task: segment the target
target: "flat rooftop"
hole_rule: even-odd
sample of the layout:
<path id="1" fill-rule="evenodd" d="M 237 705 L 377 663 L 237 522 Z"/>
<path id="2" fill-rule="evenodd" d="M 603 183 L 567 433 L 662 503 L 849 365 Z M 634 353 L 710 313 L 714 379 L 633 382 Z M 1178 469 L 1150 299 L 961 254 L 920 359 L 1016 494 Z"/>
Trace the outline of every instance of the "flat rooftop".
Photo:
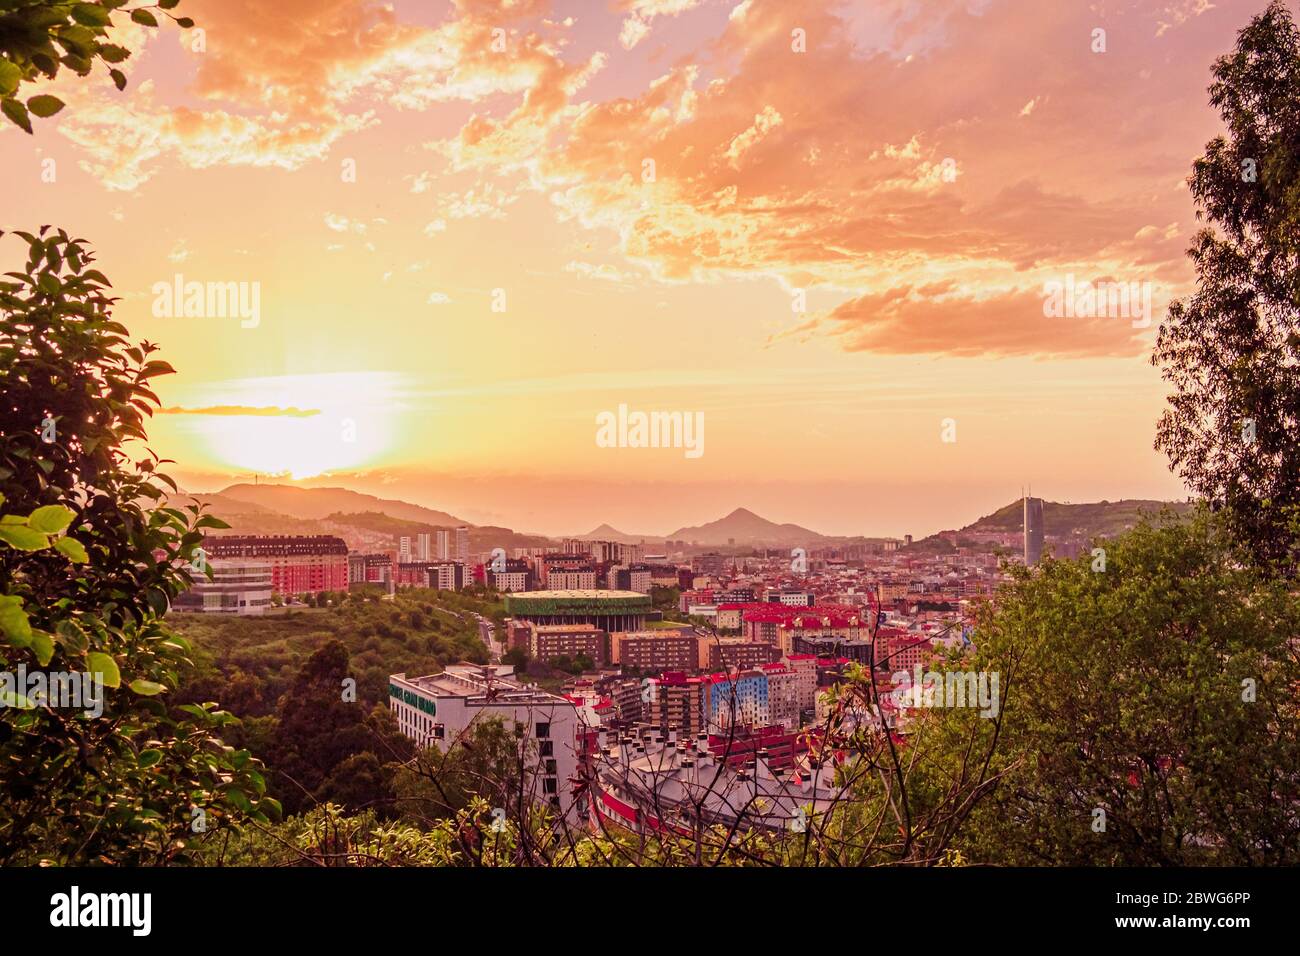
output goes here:
<path id="1" fill-rule="evenodd" d="M 649 596 L 640 592 L 617 590 L 583 589 L 573 589 L 569 590 L 549 590 L 517 592 L 510 596 L 515 599 L 540 600 L 588 600 L 611 599 L 644 599 L 649 600 Z"/>
<path id="2" fill-rule="evenodd" d="M 496 703 L 537 703 L 570 704 L 563 697 L 520 683 L 508 674 L 501 673 L 508 668 L 489 665 L 449 665 L 447 670 L 434 674 L 414 677 L 401 673 L 391 675 L 389 679 L 402 681 L 435 698 L 462 698 L 470 700 L 491 698 Z"/>

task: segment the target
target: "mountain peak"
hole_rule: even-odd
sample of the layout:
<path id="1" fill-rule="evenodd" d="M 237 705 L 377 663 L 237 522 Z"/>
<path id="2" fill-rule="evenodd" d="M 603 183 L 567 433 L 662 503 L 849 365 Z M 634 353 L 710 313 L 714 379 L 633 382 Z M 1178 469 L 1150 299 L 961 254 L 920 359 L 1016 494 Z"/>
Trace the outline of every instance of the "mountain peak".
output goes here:
<path id="1" fill-rule="evenodd" d="M 765 518 L 746 508 L 738 507 L 724 517 L 698 526 L 681 528 L 671 534 L 669 538 L 698 542 L 702 544 L 740 544 L 801 545 L 821 540 L 824 536 L 794 524 L 780 524 Z"/>

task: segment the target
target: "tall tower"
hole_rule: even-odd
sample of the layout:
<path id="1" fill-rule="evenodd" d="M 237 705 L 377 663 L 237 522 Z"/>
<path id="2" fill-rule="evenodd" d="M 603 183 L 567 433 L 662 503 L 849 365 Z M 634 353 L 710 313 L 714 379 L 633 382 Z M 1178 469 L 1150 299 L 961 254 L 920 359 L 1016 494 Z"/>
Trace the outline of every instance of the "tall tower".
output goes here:
<path id="1" fill-rule="evenodd" d="M 1024 559 L 1026 566 L 1036 566 L 1041 560 L 1044 544 L 1043 499 L 1025 496 L 1023 500 Z"/>
<path id="2" fill-rule="evenodd" d="M 469 529 L 465 526 L 456 527 L 455 534 L 456 560 L 463 564 L 467 564 L 469 560 Z"/>

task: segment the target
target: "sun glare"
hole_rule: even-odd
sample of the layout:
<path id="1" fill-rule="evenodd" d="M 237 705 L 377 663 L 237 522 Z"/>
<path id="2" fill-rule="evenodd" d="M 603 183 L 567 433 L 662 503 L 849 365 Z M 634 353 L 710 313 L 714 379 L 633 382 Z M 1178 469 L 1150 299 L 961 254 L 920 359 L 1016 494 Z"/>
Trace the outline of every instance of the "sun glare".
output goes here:
<path id="1" fill-rule="evenodd" d="M 191 402 L 185 428 L 213 461 L 238 471 L 303 479 L 335 471 L 373 464 L 393 447 L 392 414 L 395 376 L 384 373 L 344 373 L 232 381 L 204 388 L 200 403 Z"/>

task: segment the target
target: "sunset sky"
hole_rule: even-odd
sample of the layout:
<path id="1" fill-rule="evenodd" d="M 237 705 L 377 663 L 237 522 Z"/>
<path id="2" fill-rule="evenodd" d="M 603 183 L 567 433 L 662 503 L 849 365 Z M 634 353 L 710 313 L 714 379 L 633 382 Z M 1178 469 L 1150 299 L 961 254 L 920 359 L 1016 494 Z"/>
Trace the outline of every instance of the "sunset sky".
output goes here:
<path id="1" fill-rule="evenodd" d="M 1244 0 L 858 0 L 651 0 L 392 2 L 361 0 L 181 0 L 205 33 L 123 26 L 118 41 L 135 50 L 122 94 L 101 74 L 52 84 L 69 107 L 28 136 L 12 126 L 0 133 L 5 229 L 56 223 L 91 241 L 121 297 L 116 316 L 179 370 L 158 384 L 167 411 L 151 424 L 152 445 L 191 491 L 279 473 L 429 505 L 473 521 L 548 533 L 580 533 L 606 521 L 625 531 L 662 534 L 742 507 L 831 534 L 923 534 L 964 524 L 1012 500 L 1026 484 L 1051 501 L 1185 496 L 1151 441 L 1165 390 L 1148 354 L 1166 302 L 1190 288 L 1185 250 L 1197 225 L 1185 177 L 1219 122 L 1206 103 L 1210 65 L 1263 3 Z M 1067 278 L 1151 283 L 1156 317 L 1146 329 L 1124 318 L 1044 318 L 1043 284 Z M 596 415 L 629 408 L 705 413 L 704 453 L 596 446 Z M 260 319 L 154 316 L 154 283 L 184 280 L 260 283 Z M 22 244 L 0 239 L 0 264 L 12 269 Z M 956 420 L 956 442 L 940 440 L 945 418 Z"/>

